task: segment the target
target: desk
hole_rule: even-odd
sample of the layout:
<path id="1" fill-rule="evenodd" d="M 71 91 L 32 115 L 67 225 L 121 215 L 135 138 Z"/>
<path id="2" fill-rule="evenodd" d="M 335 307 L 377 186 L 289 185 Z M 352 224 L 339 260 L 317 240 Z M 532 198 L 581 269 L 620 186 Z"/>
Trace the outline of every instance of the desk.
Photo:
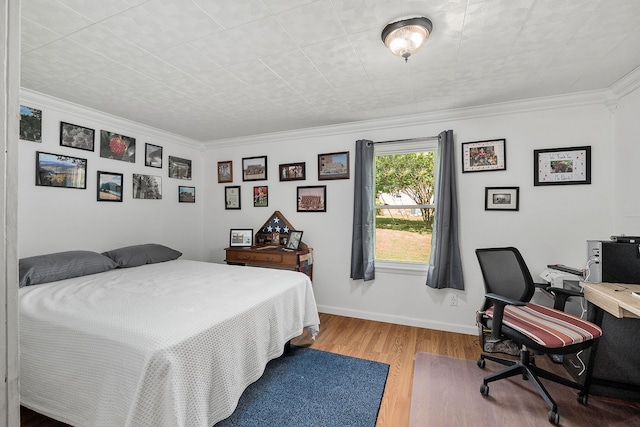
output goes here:
<path id="1" fill-rule="evenodd" d="M 640 292 L 640 285 L 632 284 L 608 283 L 594 283 L 580 282 L 586 300 L 606 311 L 617 318 L 640 318 L 640 298 L 633 297 L 630 293 L 634 291 Z"/>
<path id="2" fill-rule="evenodd" d="M 229 264 L 257 266 L 264 267 L 289 269 L 302 272 L 306 274 L 312 279 L 313 263 L 312 248 L 306 247 L 296 250 L 286 250 L 282 247 L 267 247 L 263 246 L 241 247 L 230 247 L 225 249 L 226 255 L 225 263 Z"/>
<path id="3" fill-rule="evenodd" d="M 592 371 L 590 375 L 591 392 L 608 396 L 629 400 L 640 401 L 640 363 L 637 356 L 640 351 L 640 335 L 638 331 L 640 327 L 640 299 L 632 296 L 631 291 L 640 292 L 640 285 L 617 283 L 592 283 L 580 282 L 585 298 L 588 302 L 588 319 L 602 327 L 603 334 L 599 341 L 594 360 L 590 360 L 592 367 Z"/>

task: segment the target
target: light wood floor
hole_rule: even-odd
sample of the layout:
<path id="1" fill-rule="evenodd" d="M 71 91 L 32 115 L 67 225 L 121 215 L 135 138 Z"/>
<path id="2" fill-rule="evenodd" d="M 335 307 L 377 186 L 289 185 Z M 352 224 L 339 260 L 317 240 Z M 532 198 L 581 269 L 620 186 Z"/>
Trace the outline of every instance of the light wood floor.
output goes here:
<path id="1" fill-rule="evenodd" d="M 306 333 L 293 340 L 292 344 L 390 364 L 390 368 L 383 399 L 378 418 L 377 427 L 399 427 L 408 426 L 411 398 L 414 357 L 415 353 L 421 351 L 461 358 L 476 359 L 479 353 L 478 337 L 466 335 L 364 320 L 320 313 L 321 331 L 314 342 Z M 21 408 L 21 427 L 60 427 L 66 425 L 50 419 L 25 408 Z"/>

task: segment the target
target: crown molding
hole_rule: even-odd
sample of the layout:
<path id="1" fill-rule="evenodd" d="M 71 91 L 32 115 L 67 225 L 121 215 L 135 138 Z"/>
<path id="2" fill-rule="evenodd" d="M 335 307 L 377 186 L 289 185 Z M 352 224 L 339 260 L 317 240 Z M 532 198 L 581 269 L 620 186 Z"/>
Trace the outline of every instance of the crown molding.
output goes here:
<path id="1" fill-rule="evenodd" d="M 106 128 L 120 129 L 124 132 L 128 132 L 132 134 L 139 133 L 143 133 L 152 138 L 161 142 L 166 142 L 183 146 L 201 151 L 206 148 L 202 142 L 180 135 L 165 131 L 127 119 L 113 115 L 104 112 L 47 95 L 28 89 L 20 88 L 20 102 L 43 109 L 53 109 L 88 120 L 98 122 Z"/>
<path id="2" fill-rule="evenodd" d="M 638 67 L 620 79 L 608 88 L 619 98 L 621 98 L 639 88 L 640 88 L 640 67 Z"/>
<path id="3" fill-rule="evenodd" d="M 309 128 L 298 130 L 208 141 L 204 143 L 207 149 L 211 149 L 243 145 L 251 145 L 321 136 L 331 136 L 359 132 L 360 133 L 419 125 L 432 124 L 446 121 L 486 117 L 563 108 L 591 105 L 605 105 L 612 109 L 611 105 L 617 103 L 617 99 L 608 88 L 601 90 L 582 92 L 565 95 L 545 97 L 448 110 L 355 122 L 344 124 Z"/>

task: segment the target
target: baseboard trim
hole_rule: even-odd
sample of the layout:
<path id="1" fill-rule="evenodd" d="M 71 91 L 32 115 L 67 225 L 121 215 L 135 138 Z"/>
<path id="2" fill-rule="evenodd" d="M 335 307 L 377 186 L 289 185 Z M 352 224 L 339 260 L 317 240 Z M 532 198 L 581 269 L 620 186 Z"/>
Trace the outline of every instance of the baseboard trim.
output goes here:
<path id="1" fill-rule="evenodd" d="M 336 307 L 318 305 L 318 312 L 368 320 L 424 328 L 471 335 L 477 335 L 479 329 L 474 325 L 465 325 L 413 318 L 354 310 L 349 310 Z"/>

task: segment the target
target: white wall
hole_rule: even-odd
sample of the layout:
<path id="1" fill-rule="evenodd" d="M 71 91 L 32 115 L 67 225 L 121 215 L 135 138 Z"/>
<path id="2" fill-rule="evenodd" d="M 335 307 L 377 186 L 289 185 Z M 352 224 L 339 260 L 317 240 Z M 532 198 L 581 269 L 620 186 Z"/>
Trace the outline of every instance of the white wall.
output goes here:
<path id="1" fill-rule="evenodd" d="M 200 260 L 202 255 L 202 241 L 201 230 L 203 210 L 202 196 L 203 166 L 200 145 L 194 141 L 28 91 L 22 90 L 20 102 L 24 105 L 43 110 L 42 143 L 18 140 L 20 161 L 19 182 L 19 257 L 24 257 L 67 250 L 82 249 L 100 251 L 141 243 L 161 243 L 183 252 L 184 258 Z M 67 155 L 87 159 L 87 189 L 78 189 L 35 186 L 35 151 Z M 132 163 L 103 158 L 99 154 L 100 130 L 105 130 L 136 138 L 136 162 Z M 60 146 L 60 121 L 95 129 L 96 133 L 94 152 Z M 97 202 L 97 171 L 123 173 L 123 202 Z M 133 173 L 162 176 L 162 200 L 147 200 L 133 199 Z M 168 178 L 168 155 L 192 160 L 192 180 Z M 145 142 L 163 147 L 163 169 L 145 166 Z M 196 187 L 196 203 L 178 203 L 178 185 Z"/>
<path id="2" fill-rule="evenodd" d="M 624 234 L 632 236 L 640 236 L 640 192 L 637 187 L 640 182 L 640 120 L 638 120 L 640 109 L 640 87 L 621 99 L 615 112 L 615 124 L 614 128 L 615 150 L 614 186 L 615 190 L 615 234 Z"/>
<path id="3" fill-rule="evenodd" d="M 226 141 L 211 145 L 203 151 L 197 142 L 23 90 L 21 103 L 43 110 L 43 143 L 20 141 L 19 257 L 75 249 L 106 250 L 121 246 L 154 241 L 181 250 L 188 259 L 223 262 L 231 228 L 259 228 L 275 210 L 280 210 L 296 229 L 304 230 L 304 241 L 315 249 L 314 288 L 320 311 L 330 313 L 475 334 L 474 315 L 483 298 L 483 286 L 474 252 L 479 247 L 510 245 L 519 247 L 536 277 L 548 263 L 562 263 L 580 267 L 585 262 L 586 240 L 605 238 L 621 230 L 613 229 L 614 180 L 623 172 L 614 174 L 614 121 L 602 94 L 588 94 L 494 106 L 471 110 L 403 118 Z M 434 290 L 425 286 L 425 275 L 378 272 L 375 282 L 352 281 L 349 277 L 353 196 L 353 180 L 317 181 L 317 155 L 349 150 L 352 169 L 356 139 L 387 140 L 436 135 L 445 129 L 453 129 L 458 160 L 462 142 L 506 138 L 507 171 L 458 174 L 462 257 L 466 286 L 466 291 Z M 143 150 L 145 142 L 164 146 L 164 168 L 160 170 L 144 166 L 144 157 L 138 153 L 135 165 L 99 157 L 99 151 L 91 152 L 59 146 L 59 121 L 122 133 L 136 138 L 138 150 Z M 533 149 L 592 145 L 592 185 L 533 187 Z M 88 190 L 35 187 L 35 150 L 88 158 Z M 488 186 L 520 186 L 520 212 L 484 212 L 484 188 Z M 96 202 L 96 170 L 125 173 L 124 203 Z M 296 213 L 296 186 L 327 185 L 327 213 Z M 131 173 L 162 175 L 163 201 L 132 199 Z M 268 181 L 242 182 L 241 169 L 242 157 L 268 156 Z M 183 157 L 193 160 L 193 181 L 167 178 L 167 155 Z M 307 180 L 280 182 L 277 173 L 279 163 L 306 162 Z M 224 186 L 240 185 L 242 189 L 242 210 L 224 210 Z M 217 184 L 217 161 L 233 160 L 234 183 Z M 251 192 L 255 185 L 269 185 L 269 207 L 253 207 Z M 196 186 L 197 204 L 177 203 L 177 185 Z M 637 98 L 628 98 L 617 114 L 638 110 Z M 455 293 L 459 298 L 458 306 L 450 307 L 448 296 Z M 634 126 L 616 125 L 629 133 L 634 134 Z"/>
<path id="4" fill-rule="evenodd" d="M 586 239 L 605 238 L 612 234 L 613 174 L 612 114 L 603 102 L 577 97 L 568 103 L 552 99 L 547 104 L 522 102 L 471 112 L 458 112 L 459 118 L 438 115 L 408 118 L 400 123 L 378 121 L 357 125 L 227 141 L 207 151 L 204 168 L 214 177 L 217 161 L 233 160 L 234 183 L 218 184 L 214 178 L 205 180 L 205 258 L 215 262 L 222 262 L 230 228 L 259 228 L 275 210 L 280 210 L 296 229 L 304 231 L 303 240 L 314 248 L 314 289 L 320 310 L 329 313 L 475 334 L 474 316 L 483 299 L 483 286 L 474 252 L 477 247 L 516 246 L 521 250 L 535 277 L 550 263 L 561 263 L 580 267 L 586 262 Z M 436 135 L 445 129 L 454 129 L 458 172 L 462 258 L 466 285 L 466 291 L 436 290 L 425 287 L 425 275 L 378 272 L 375 281 L 365 283 L 349 279 L 353 196 L 353 180 L 317 181 L 317 154 L 348 150 L 351 154 L 351 169 L 354 162 L 354 148 L 356 139 L 389 140 Z M 533 149 L 580 146 L 592 145 L 592 185 L 580 185 L 533 187 Z M 461 174 L 460 143 L 505 137 L 507 150 L 507 171 Z M 520 186 L 520 212 L 484 212 L 484 188 L 488 186 Z M 300 185 L 327 185 L 327 213 L 296 213 L 296 187 Z M 241 182 L 241 158 L 268 155 L 268 181 Z M 307 181 L 278 182 L 277 164 L 306 161 Z M 242 185 L 242 210 L 224 210 L 224 185 Z M 269 185 L 269 208 L 254 208 L 250 196 L 254 185 Z M 450 307 L 448 296 L 454 293 L 459 297 L 458 307 Z"/>

